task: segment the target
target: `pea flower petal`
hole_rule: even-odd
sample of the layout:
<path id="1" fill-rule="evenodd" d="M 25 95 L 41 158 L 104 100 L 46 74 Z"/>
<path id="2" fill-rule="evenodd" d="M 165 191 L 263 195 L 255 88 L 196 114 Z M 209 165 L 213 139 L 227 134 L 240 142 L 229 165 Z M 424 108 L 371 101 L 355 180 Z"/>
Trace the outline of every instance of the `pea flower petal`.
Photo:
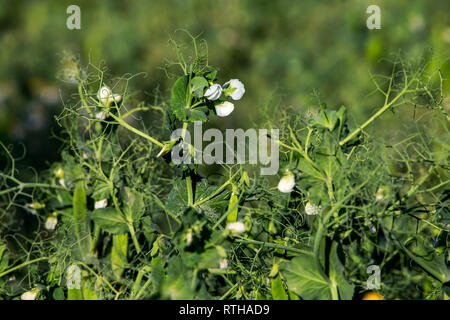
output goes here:
<path id="1" fill-rule="evenodd" d="M 57 217 L 53 216 L 49 216 L 46 220 L 45 224 L 45 228 L 48 230 L 52 231 L 55 230 L 56 226 L 58 222 L 58 221 Z"/>
<path id="2" fill-rule="evenodd" d="M 216 105 L 215 108 L 217 116 L 221 117 L 225 117 L 232 113 L 234 109 L 234 107 L 233 103 L 226 101 Z"/>
<path id="3" fill-rule="evenodd" d="M 228 95 L 234 100 L 240 100 L 244 94 L 245 92 L 245 88 L 242 82 L 238 79 L 231 79 L 223 85 L 223 88 L 230 89 L 235 89 Z"/>
<path id="4" fill-rule="evenodd" d="M 245 232 L 246 230 L 244 223 L 237 221 L 239 222 L 235 222 L 229 223 L 227 224 L 226 229 L 230 231 L 233 234 L 241 234 Z"/>
<path id="5" fill-rule="evenodd" d="M 213 101 L 219 99 L 222 93 L 222 87 L 218 84 L 213 84 L 208 88 L 204 94 L 204 98 L 205 97 L 209 100 Z"/>
<path id="6" fill-rule="evenodd" d="M 39 292 L 37 288 L 35 288 L 29 291 L 24 292 L 21 296 L 21 300 L 36 300 Z"/>
<path id="7" fill-rule="evenodd" d="M 97 94 L 97 96 L 98 100 L 105 104 L 107 103 L 108 99 L 111 95 L 111 90 L 106 86 L 104 86 L 100 88 Z"/>
<path id="8" fill-rule="evenodd" d="M 291 172 L 289 172 L 283 176 L 280 180 L 278 184 L 278 189 L 279 191 L 284 193 L 288 193 L 292 191 L 295 185 L 295 177 L 293 173 Z"/>
<path id="9" fill-rule="evenodd" d="M 107 206 L 107 199 L 101 199 L 103 200 L 96 201 L 94 205 L 95 209 L 99 209 L 104 208 Z"/>

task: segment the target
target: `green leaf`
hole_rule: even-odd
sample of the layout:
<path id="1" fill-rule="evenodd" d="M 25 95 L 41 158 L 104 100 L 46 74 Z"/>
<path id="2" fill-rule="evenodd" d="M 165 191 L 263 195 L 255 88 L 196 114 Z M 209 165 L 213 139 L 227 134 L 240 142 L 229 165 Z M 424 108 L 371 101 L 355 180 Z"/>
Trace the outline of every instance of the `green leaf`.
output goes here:
<path id="1" fill-rule="evenodd" d="M 91 196 L 96 201 L 109 198 L 112 189 L 110 184 L 104 181 L 97 180 L 93 187 L 94 190 Z"/>
<path id="2" fill-rule="evenodd" d="M 203 111 L 197 110 L 188 110 L 187 114 L 189 121 L 193 122 L 196 121 L 206 122 L 207 121 L 207 117 L 205 113 Z"/>
<path id="3" fill-rule="evenodd" d="M 65 297 L 63 289 L 60 287 L 58 287 L 53 290 L 52 296 L 54 300 L 65 300 Z"/>
<path id="4" fill-rule="evenodd" d="M 204 77 L 198 76 L 197 76 L 192 79 L 191 80 L 191 91 L 195 96 L 199 98 L 203 96 L 203 92 L 204 88 L 208 86 L 208 82 L 207 81 Z"/>
<path id="5" fill-rule="evenodd" d="M 169 194 L 166 208 L 170 211 L 176 214 L 183 212 L 184 210 L 188 208 L 186 180 L 179 179 L 174 182 L 174 186 Z M 205 212 L 208 216 L 220 217 L 220 215 L 226 207 L 228 203 L 226 199 L 227 193 L 223 192 L 200 206 L 198 207 Z M 204 179 L 196 183 L 195 194 L 195 200 L 196 202 L 206 198 L 216 191 L 217 187 L 209 185 L 206 179 Z"/>
<path id="6" fill-rule="evenodd" d="M 340 299 L 345 300 L 352 300 L 354 291 L 354 286 L 347 281 L 344 274 L 344 267 L 339 259 L 337 251 L 338 247 L 338 242 L 333 242 L 331 247 L 330 258 L 330 281 L 333 283 L 331 284 L 336 286 L 338 290 Z"/>
<path id="7" fill-rule="evenodd" d="M 336 111 L 332 110 L 321 110 L 318 114 L 314 119 L 312 124 L 313 126 L 326 128 L 330 131 L 333 131 L 339 119 L 337 114 Z"/>
<path id="8" fill-rule="evenodd" d="M 272 279 L 271 282 L 271 291 L 273 300 L 288 300 L 289 298 L 287 294 L 283 285 L 283 282 L 279 274 L 278 276 Z"/>
<path id="9" fill-rule="evenodd" d="M 113 235 L 113 239 L 111 255 L 111 263 L 113 272 L 117 279 L 120 279 L 128 263 L 127 259 L 128 247 L 128 233 L 123 234 L 119 234 Z"/>
<path id="10" fill-rule="evenodd" d="M 170 106 L 170 110 L 175 116 L 179 120 L 183 121 L 186 117 L 186 110 L 187 112 L 186 106 L 189 93 L 188 88 L 189 77 L 185 75 L 177 79 L 172 88 L 171 93 Z"/>
<path id="11" fill-rule="evenodd" d="M 300 254 L 289 262 L 281 265 L 280 267 L 282 274 L 286 281 L 288 288 L 298 295 L 303 299 L 310 300 L 327 300 L 331 299 L 331 293 L 329 283 L 324 279 L 316 268 L 315 262 L 313 256 L 308 254 Z"/>
<path id="12" fill-rule="evenodd" d="M 213 70 L 205 74 L 204 75 L 205 78 L 211 81 L 214 81 L 216 79 L 217 71 L 218 70 Z"/>
<path id="13" fill-rule="evenodd" d="M 128 187 L 125 187 L 122 191 L 121 196 L 124 208 L 123 207 L 123 211 L 128 221 L 132 223 L 137 221 L 141 218 L 144 213 L 145 207 L 144 199 L 144 195 L 136 190 Z"/>
<path id="14" fill-rule="evenodd" d="M 128 227 L 126 222 L 119 212 L 115 209 L 111 208 L 100 208 L 102 209 L 97 209 L 93 211 L 91 216 L 93 221 L 103 229 L 103 230 L 112 234 L 122 234 L 128 232 Z"/>

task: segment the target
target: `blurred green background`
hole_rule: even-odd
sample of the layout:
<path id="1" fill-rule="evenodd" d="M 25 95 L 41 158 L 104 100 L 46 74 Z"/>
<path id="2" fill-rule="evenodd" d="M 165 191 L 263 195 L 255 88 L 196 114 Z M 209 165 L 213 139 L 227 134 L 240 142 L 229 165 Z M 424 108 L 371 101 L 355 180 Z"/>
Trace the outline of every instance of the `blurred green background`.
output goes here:
<path id="1" fill-rule="evenodd" d="M 400 51 L 409 56 L 419 56 L 430 47 L 442 61 L 444 75 L 450 76 L 450 65 L 443 60 L 450 56 L 450 0 L 418 1 L 317 1 L 267 0 L 249 1 L 239 0 L 191 1 L 187 0 L 141 1 L 59 1 L 40 0 L 32 1 L 0 0 L 0 140 L 7 144 L 14 144 L 14 154 L 19 157 L 26 149 L 25 159 L 18 164 L 31 166 L 39 170 L 58 158 L 59 141 L 51 137 L 53 130 L 57 135 L 58 129 L 53 116 L 61 111 L 62 103 L 76 89 L 58 78 L 64 52 L 68 51 L 78 55 L 82 63 L 107 64 L 111 76 L 147 72 L 147 78 L 139 77 L 131 83 L 132 87 L 148 95 L 148 102 L 156 86 L 166 95 L 172 82 L 160 68 L 167 57 L 174 57 L 167 41 L 177 28 L 185 28 L 195 35 L 200 34 L 208 43 L 211 64 L 220 68 L 219 81 L 223 83 L 231 78 L 240 78 L 246 86 L 246 96 L 236 104 L 236 112 L 225 120 L 226 127 L 247 127 L 263 118 L 257 111 L 265 106 L 275 111 L 293 105 L 301 112 L 318 105 L 318 99 L 312 94 L 316 90 L 320 95 L 320 99 L 332 108 L 346 105 L 356 121 L 360 122 L 379 106 L 381 97 L 371 94 L 374 88 L 368 72 L 390 74 L 390 65 L 381 58 L 388 58 Z M 381 30 L 369 30 L 366 26 L 366 7 L 375 3 L 381 7 Z M 67 30 L 66 25 L 66 9 L 71 3 L 81 7 L 81 30 Z M 383 126 L 394 125 L 398 122 L 386 114 Z M 445 88 L 447 94 L 450 88 L 447 82 Z"/>

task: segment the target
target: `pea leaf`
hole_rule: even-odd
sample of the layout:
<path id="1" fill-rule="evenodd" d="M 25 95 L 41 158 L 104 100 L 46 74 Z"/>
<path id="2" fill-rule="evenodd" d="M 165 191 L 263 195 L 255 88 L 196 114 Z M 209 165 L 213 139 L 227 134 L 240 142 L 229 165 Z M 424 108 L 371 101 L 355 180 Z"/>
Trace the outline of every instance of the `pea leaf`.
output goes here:
<path id="1" fill-rule="evenodd" d="M 188 97 L 189 92 L 188 91 L 188 83 L 189 79 L 188 76 L 183 76 L 178 78 L 174 84 L 171 91 L 170 107 L 170 111 L 174 114 L 177 119 L 183 121 L 186 117 L 187 108 L 186 110 L 186 104 Z"/>
<path id="2" fill-rule="evenodd" d="M 186 114 L 191 122 L 197 121 L 206 122 L 207 120 L 205 113 L 199 110 L 187 110 Z"/>
<path id="3" fill-rule="evenodd" d="M 102 209 L 97 209 L 93 211 L 91 217 L 93 221 L 103 229 L 103 230 L 112 234 L 122 234 L 127 232 L 128 228 L 127 224 L 121 215 L 118 211 L 112 208 L 100 208 Z"/>
<path id="4" fill-rule="evenodd" d="M 134 189 L 128 187 L 122 188 L 121 196 L 124 206 L 123 211 L 127 218 L 129 222 L 136 222 L 141 218 L 144 213 L 145 206 L 143 194 Z"/>
<path id="5" fill-rule="evenodd" d="M 107 198 L 108 198 L 111 193 L 111 188 L 110 184 L 104 181 L 102 181 L 98 180 L 95 184 L 94 182 L 93 190 L 94 188 L 93 194 L 90 196 L 95 200 L 101 200 Z"/>
<path id="6" fill-rule="evenodd" d="M 354 290 L 354 286 L 347 281 L 344 274 L 344 267 L 339 259 L 338 254 L 338 242 L 333 242 L 331 246 L 330 257 L 330 273 L 329 277 L 332 284 L 336 286 L 338 290 L 340 299 L 347 300 L 351 300 L 353 296 Z"/>
<path id="7" fill-rule="evenodd" d="M 278 276 L 272 279 L 271 282 L 271 291 L 273 300 L 288 300 L 289 298 L 287 294 L 283 285 L 282 279 L 281 278 L 279 274 Z"/>
<path id="8" fill-rule="evenodd" d="M 214 81 L 216 79 L 217 71 L 218 70 L 213 70 L 205 74 L 204 75 L 205 78 L 211 81 Z"/>
<path id="9" fill-rule="evenodd" d="M 191 80 L 191 91 L 194 95 L 195 96 L 199 98 L 203 96 L 203 92 L 204 88 L 208 86 L 208 82 L 207 81 L 204 77 L 198 76 L 197 76 L 192 79 Z"/>
<path id="10" fill-rule="evenodd" d="M 317 269 L 312 255 L 306 254 L 300 254 L 288 263 L 282 264 L 280 267 L 282 273 L 290 290 L 297 294 L 302 298 L 308 300 L 327 300 L 331 299 L 331 294 L 328 282 L 323 278 Z"/>

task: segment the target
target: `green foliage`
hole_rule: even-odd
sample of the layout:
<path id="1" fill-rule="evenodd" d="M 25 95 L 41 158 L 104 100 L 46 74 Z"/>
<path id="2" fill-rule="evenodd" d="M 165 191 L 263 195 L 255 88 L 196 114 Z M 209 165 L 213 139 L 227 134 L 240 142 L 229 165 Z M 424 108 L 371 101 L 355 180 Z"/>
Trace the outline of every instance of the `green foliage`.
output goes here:
<path id="1" fill-rule="evenodd" d="M 301 114 L 286 109 L 268 114 L 264 127 L 280 129 L 280 169 L 288 169 L 295 177 L 295 187 L 287 194 L 277 191 L 274 177 L 257 176 L 250 165 L 222 165 L 215 175 L 205 175 L 205 166 L 170 162 L 170 153 L 174 146 L 188 144 L 184 136 L 194 121 L 215 122 L 215 104 L 225 100 L 211 101 L 203 96 L 207 88 L 222 75 L 209 65 L 206 51 L 197 49 L 197 38 L 191 37 L 194 55 L 185 54 L 184 47 L 171 40 L 176 50 L 177 61 L 168 62 L 167 71 L 176 65 L 182 73 L 174 82 L 169 97 L 158 96 L 153 106 L 135 99 L 130 87 L 132 76 L 109 83 L 102 70 L 92 65 L 82 69 L 78 64 L 78 94 L 57 119 L 65 131 L 61 139 L 66 143 L 60 161 L 55 163 L 34 182 L 22 182 L 15 177 L 15 159 L 8 156 L 9 169 L 2 173 L 2 205 L 7 213 L 18 208 L 29 211 L 37 222 L 35 240 L 7 240 L 8 246 L 21 247 L 14 251 L 14 260 L 6 245 L 0 244 L 0 294 L 2 298 L 17 298 L 27 287 L 7 283 L 6 277 L 26 278 L 32 287 L 42 286 L 40 297 L 44 299 L 327 299 L 358 299 L 367 289 L 367 266 L 378 265 L 381 270 L 381 292 L 387 299 L 447 299 L 449 275 L 449 177 L 448 116 L 443 110 L 442 77 L 440 73 L 429 72 L 430 59 L 413 65 L 397 57 L 390 76 L 372 79 L 384 101 L 369 119 L 360 125 L 353 125 L 345 107 L 333 111 L 320 102 L 320 111 Z M 369 133 L 368 128 L 389 111 L 419 114 L 413 134 L 401 132 L 387 141 Z M 95 98 L 98 88 L 107 85 L 122 98 L 107 107 Z M 70 265 L 81 269 L 80 288 L 67 288 L 65 272 Z M 138 114 L 148 112 L 156 117 L 151 126 L 139 120 Z M 58 217 L 56 229 L 44 228 L 47 216 Z M 176 142 L 168 140 L 178 127 L 183 133 Z M 193 155 L 196 151 L 189 145 L 185 151 Z"/>

